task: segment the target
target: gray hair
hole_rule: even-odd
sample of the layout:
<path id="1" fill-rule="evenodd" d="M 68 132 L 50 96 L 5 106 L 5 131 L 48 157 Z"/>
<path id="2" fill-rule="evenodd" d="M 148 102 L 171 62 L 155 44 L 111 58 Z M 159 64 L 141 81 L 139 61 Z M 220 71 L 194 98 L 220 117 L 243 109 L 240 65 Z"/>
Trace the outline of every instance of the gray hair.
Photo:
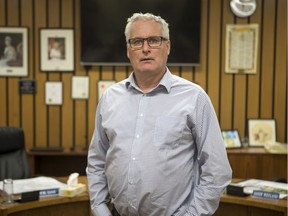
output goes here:
<path id="1" fill-rule="evenodd" d="M 162 29 L 162 36 L 167 39 L 169 40 L 169 29 L 168 24 L 164 19 L 159 16 L 156 16 L 150 13 L 144 13 L 146 14 L 140 13 L 134 13 L 131 17 L 127 19 L 127 24 L 125 29 L 125 33 L 126 41 L 127 41 L 130 39 L 131 29 L 132 24 L 136 21 L 141 20 L 152 20 L 160 24 Z"/>

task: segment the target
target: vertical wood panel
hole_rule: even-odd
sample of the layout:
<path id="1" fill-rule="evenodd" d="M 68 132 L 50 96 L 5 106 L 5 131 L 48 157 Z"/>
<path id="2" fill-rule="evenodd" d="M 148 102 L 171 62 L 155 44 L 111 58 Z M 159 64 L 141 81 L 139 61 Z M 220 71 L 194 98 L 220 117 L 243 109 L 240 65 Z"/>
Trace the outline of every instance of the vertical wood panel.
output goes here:
<path id="1" fill-rule="evenodd" d="M 287 46 L 282 45 L 287 43 L 287 19 L 282 19 L 282 17 L 287 17 L 287 0 L 278 0 L 277 14 L 276 39 L 275 37 L 276 42 L 275 55 L 275 80 L 274 85 L 275 89 L 274 98 L 275 98 L 274 103 L 274 117 L 276 120 L 278 126 L 277 129 L 277 140 L 287 140 L 287 112 L 286 114 L 287 108 Z"/>
<path id="2" fill-rule="evenodd" d="M 22 99 L 22 105 L 21 109 L 22 115 L 22 127 L 24 131 L 25 135 L 25 143 L 27 148 L 29 149 L 33 146 L 34 142 L 34 129 L 33 131 L 34 125 L 34 106 L 33 99 L 34 95 L 32 94 L 23 94 L 21 95 Z M 22 0 L 21 3 L 21 25 L 27 27 L 32 26 L 33 17 L 32 4 L 32 0 Z M 28 52 L 30 57 L 31 55 L 31 50 L 33 50 L 33 34 L 31 34 L 31 29 L 28 29 Z M 28 77 L 23 79 L 27 79 L 31 80 L 34 79 L 32 71 L 33 58 L 29 57 L 31 58 L 28 58 L 29 63 L 28 64 Z"/>
<path id="3" fill-rule="evenodd" d="M 88 142 L 90 143 L 91 138 L 92 138 L 95 126 L 95 119 L 96 109 L 98 101 L 98 94 L 97 85 L 99 78 L 99 68 L 97 68 L 97 70 L 90 71 L 89 76 L 90 80 L 89 91 L 89 102 L 88 107 L 89 112 L 88 125 Z"/>
<path id="4" fill-rule="evenodd" d="M 200 63 L 199 67 L 196 67 L 195 78 L 195 82 L 199 84 L 203 89 L 206 89 L 206 73 L 207 67 L 206 69 L 207 61 L 207 57 L 206 59 L 207 53 L 207 49 L 208 49 L 207 45 L 208 31 L 207 33 L 208 23 L 208 6 L 209 0 L 202 0 L 201 3 L 201 34 L 200 59 Z"/>
<path id="5" fill-rule="evenodd" d="M 49 131 L 48 129 L 49 142 L 49 146 L 61 146 L 60 135 L 61 130 L 60 129 L 60 106 L 49 106 L 48 109 L 49 114 L 48 125 Z M 53 0 L 55 1 L 48 0 L 48 6 L 47 10 L 48 14 L 48 26 L 46 27 L 53 28 L 60 28 L 60 7 L 59 0 Z M 61 81 L 60 78 L 60 73 L 64 73 L 62 72 L 48 72 L 49 81 Z"/>
<path id="6" fill-rule="evenodd" d="M 75 147 L 84 147 L 88 143 L 88 139 L 86 131 L 87 122 L 86 115 L 86 101 L 76 100 L 75 103 L 75 126 L 74 124 L 75 130 Z M 76 11 L 74 16 L 78 18 L 75 21 L 75 30 L 76 30 L 75 34 L 75 38 L 79 38 L 81 37 L 80 30 L 80 2 L 81 1 L 77 0 L 75 2 L 75 7 Z M 86 76 L 86 73 L 84 67 L 79 65 L 80 59 L 80 40 L 76 40 L 76 50 L 79 50 L 79 52 L 76 51 L 76 63 L 77 61 L 76 68 L 76 75 L 85 76 Z"/>
<path id="7" fill-rule="evenodd" d="M 230 10 L 230 5 L 229 7 L 230 0 L 224 0 L 223 3 L 223 8 L 222 39 L 222 64 L 221 89 L 220 118 L 220 124 L 223 130 L 224 129 L 232 129 L 232 104 L 233 100 L 232 99 L 233 79 L 233 75 L 225 73 L 225 46 L 226 32 L 226 28 L 227 24 L 229 24 L 233 23 L 234 18 Z"/>
<path id="8" fill-rule="evenodd" d="M 260 88 L 260 75 L 261 71 L 260 62 L 261 51 L 262 45 L 261 38 L 262 20 L 261 16 L 262 8 L 262 0 L 258 0 L 257 3 L 257 9 L 254 14 L 250 17 L 250 23 L 257 23 L 259 26 L 258 44 L 257 69 L 256 74 L 248 76 L 248 81 L 247 92 L 248 90 L 247 98 L 247 102 L 246 106 L 248 107 L 247 112 L 247 119 L 252 118 L 259 118 L 260 116 L 259 110 Z M 248 136 L 248 134 L 245 135 Z"/>
<path id="9" fill-rule="evenodd" d="M 209 29 L 208 44 L 209 49 L 208 58 L 208 87 L 207 92 L 209 95 L 213 104 L 216 114 L 219 115 L 219 103 L 218 105 L 219 97 L 219 77 L 220 71 L 219 73 L 220 57 L 220 40 L 221 42 L 220 33 L 221 31 L 220 26 L 221 20 L 220 22 L 221 16 L 221 1 L 212 1 L 214 0 L 210 1 Z"/>
<path id="10" fill-rule="evenodd" d="M 20 98 L 18 90 L 18 86 L 19 78 L 17 77 L 11 77 L 8 81 L 8 110 L 9 108 L 8 117 L 8 122 L 9 126 L 13 126 L 18 127 L 20 126 Z M 18 26 L 19 24 L 19 7 L 18 0 L 10 0 L 12 1 L 7 1 L 8 7 L 8 12 L 7 10 L 8 17 L 8 21 L 7 19 L 8 26 Z M 14 45 L 12 40 L 12 43 L 15 47 L 15 43 Z"/>
<path id="11" fill-rule="evenodd" d="M 35 99 L 35 119 L 36 117 L 35 134 L 36 139 L 35 141 L 35 145 L 41 147 L 45 147 L 48 145 L 47 140 L 47 108 L 45 104 L 45 83 L 47 79 L 46 73 L 40 71 L 40 48 L 36 45 L 40 43 L 39 32 L 40 29 L 46 27 L 46 0 L 34 0 L 35 14 L 35 27 L 34 32 L 35 36 L 35 44 L 36 48 L 34 49 L 35 53 L 33 56 L 35 61 L 35 77 L 37 81 L 37 93 Z"/>
<path id="12" fill-rule="evenodd" d="M 239 129 L 238 130 L 238 131 L 241 137 L 243 137 L 245 133 L 245 128 L 246 118 L 245 111 L 246 105 L 245 107 L 246 97 L 246 87 L 247 89 L 246 82 L 246 75 L 235 75 L 235 83 L 234 102 L 234 117 L 233 115 L 234 123 L 233 128 Z M 247 24 L 248 22 L 247 18 L 245 19 L 241 18 L 237 18 L 236 24 Z"/>
<path id="13" fill-rule="evenodd" d="M 0 126 L 4 126 L 7 125 L 7 95 L 8 97 L 6 90 L 7 78 L 5 77 L 0 77 Z M 5 0 L 0 0 L 0 26 L 5 26 L 6 20 L 5 18 L 6 14 L 5 8 L 6 8 Z"/>
<path id="14" fill-rule="evenodd" d="M 274 46 L 275 16 L 275 1 L 264 1 L 263 22 L 263 32 L 262 39 L 263 37 L 262 54 L 262 63 L 261 86 L 261 91 L 260 118 L 272 118 L 273 86 L 273 67 L 274 51 L 273 44 Z"/>
<path id="15" fill-rule="evenodd" d="M 73 112 L 73 101 L 71 95 L 71 89 L 72 89 L 71 85 L 73 73 L 62 73 L 63 91 L 63 100 L 62 113 L 61 126 L 62 136 L 61 143 L 63 147 L 68 148 L 72 147 L 73 143 L 73 127 L 74 123 Z M 62 17 L 61 16 L 62 21 L 62 27 L 65 28 L 72 28 L 73 26 L 73 1 L 62 1 L 62 13 L 61 11 Z"/>

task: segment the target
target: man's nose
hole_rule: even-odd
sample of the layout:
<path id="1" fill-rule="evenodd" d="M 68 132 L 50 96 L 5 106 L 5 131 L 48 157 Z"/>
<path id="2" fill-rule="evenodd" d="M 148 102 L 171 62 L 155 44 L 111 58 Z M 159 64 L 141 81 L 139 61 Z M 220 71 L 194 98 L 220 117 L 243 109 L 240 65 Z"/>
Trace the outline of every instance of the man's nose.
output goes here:
<path id="1" fill-rule="evenodd" d="M 144 40 L 142 49 L 144 50 L 142 51 L 149 51 L 150 49 L 150 47 L 147 40 Z"/>

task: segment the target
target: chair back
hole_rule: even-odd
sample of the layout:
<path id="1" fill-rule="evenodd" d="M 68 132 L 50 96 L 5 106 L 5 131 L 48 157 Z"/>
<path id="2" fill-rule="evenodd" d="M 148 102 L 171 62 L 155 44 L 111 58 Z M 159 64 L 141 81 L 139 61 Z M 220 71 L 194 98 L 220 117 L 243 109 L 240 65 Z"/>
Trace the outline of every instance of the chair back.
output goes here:
<path id="1" fill-rule="evenodd" d="M 0 181 L 7 178 L 18 179 L 22 179 L 30 177 L 30 169 L 28 163 L 27 154 L 26 154 L 24 134 L 23 129 L 15 127 L 0 127 Z"/>

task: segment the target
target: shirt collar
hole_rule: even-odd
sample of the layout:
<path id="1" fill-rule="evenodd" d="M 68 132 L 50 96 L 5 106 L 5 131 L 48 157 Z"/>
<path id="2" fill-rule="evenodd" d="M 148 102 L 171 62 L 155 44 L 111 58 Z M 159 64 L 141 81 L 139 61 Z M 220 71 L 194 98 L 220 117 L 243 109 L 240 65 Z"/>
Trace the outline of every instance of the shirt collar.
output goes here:
<path id="1" fill-rule="evenodd" d="M 164 86 L 167 92 L 169 93 L 171 89 L 172 81 L 172 75 L 169 69 L 167 68 L 166 67 L 166 71 L 164 75 L 157 86 L 153 89 L 157 89 L 160 86 Z M 134 77 L 134 73 L 133 71 L 127 79 L 125 83 L 127 89 L 128 89 L 132 87 L 139 90 L 139 88 L 136 84 Z"/>

